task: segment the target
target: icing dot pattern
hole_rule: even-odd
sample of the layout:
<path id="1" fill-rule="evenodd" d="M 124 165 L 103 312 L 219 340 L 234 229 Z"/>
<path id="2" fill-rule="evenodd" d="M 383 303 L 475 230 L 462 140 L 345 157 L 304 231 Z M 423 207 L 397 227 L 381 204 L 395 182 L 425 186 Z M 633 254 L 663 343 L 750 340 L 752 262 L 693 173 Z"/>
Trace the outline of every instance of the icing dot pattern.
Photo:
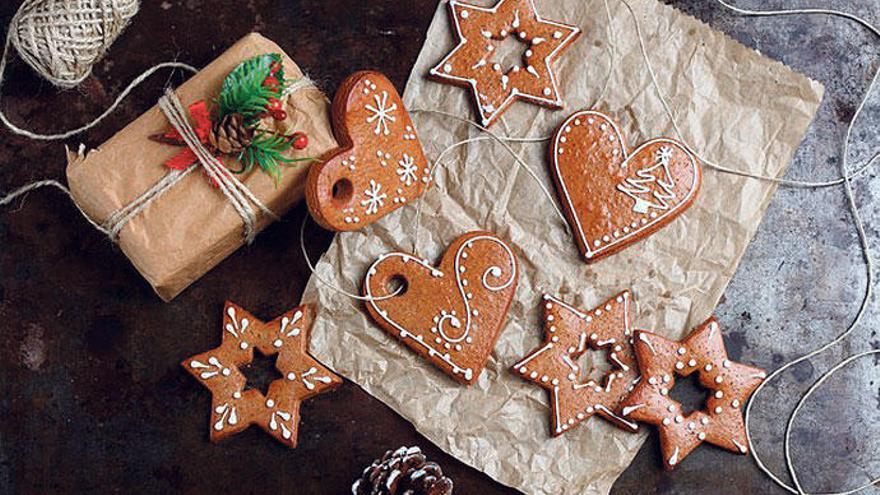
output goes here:
<path id="1" fill-rule="evenodd" d="M 561 435 L 596 413 L 626 431 L 637 431 L 637 423 L 625 418 L 620 409 L 620 404 L 633 388 L 639 377 L 632 343 L 631 314 L 632 294 L 628 291 L 624 291 L 592 310 L 583 312 L 550 295 L 543 295 L 544 343 L 510 369 L 513 373 L 546 389 L 550 396 L 551 434 Z M 577 359 L 589 349 L 604 351 L 610 369 L 597 381 L 590 379 L 583 381 L 578 378 L 582 371 Z"/>
<path id="2" fill-rule="evenodd" d="M 429 71 L 429 75 L 441 82 L 469 87 L 472 91 L 481 123 L 486 126 L 492 125 L 517 99 L 554 109 L 563 106 L 554 72 L 550 64 L 580 35 L 580 28 L 541 18 L 532 0 L 500 0 L 492 7 L 477 6 L 450 0 L 449 6 L 453 21 L 453 27 L 459 43 L 448 55 Z M 522 56 L 509 67 L 502 66 L 493 54 L 507 37 L 515 37 L 525 46 Z"/>
<path id="3" fill-rule="evenodd" d="M 311 309 L 306 306 L 296 308 L 269 322 L 262 322 L 245 310 L 231 302 L 225 304 L 221 346 L 183 361 L 183 367 L 213 393 L 210 434 L 211 441 L 217 441 L 257 424 L 275 438 L 289 447 L 296 447 L 299 419 L 299 402 L 341 384 L 341 379 L 308 355 L 308 334 L 312 322 Z M 260 390 L 247 388 L 247 380 L 239 368 L 252 362 L 255 348 L 265 355 L 277 355 L 275 366 L 282 376 L 270 384 L 265 395 Z"/>
<path id="4" fill-rule="evenodd" d="M 404 279 L 406 290 L 393 298 L 367 301 L 368 312 L 380 327 L 457 380 L 468 384 L 477 379 L 505 322 L 508 309 L 516 288 L 518 273 L 516 261 L 512 251 L 501 239 L 487 232 L 472 232 L 462 236 L 452 243 L 437 266 L 410 254 L 395 252 L 380 256 L 368 270 L 363 284 L 365 296 L 381 299 L 395 292 L 389 285 L 393 279 Z"/>
<path id="5" fill-rule="evenodd" d="M 374 222 L 388 213 L 413 201 L 428 187 L 431 181 L 427 161 L 412 121 L 392 83 L 380 73 L 365 71 L 353 74 L 343 84 L 333 102 L 332 110 L 334 117 L 336 137 L 343 147 L 326 154 L 320 162 L 312 165 L 306 187 L 306 197 L 311 214 L 319 224 L 329 229 L 341 231 L 357 230 Z"/>
<path id="6" fill-rule="evenodd" d="M 630 419 L 658 426 L 664 467 L 672 469 L 704 441 L 736 453 L 746 453 L 747 438 L 741 408 L 743 404 L 766 376 L 762 370 L 730 361 L 727 355 L 719 325 L 713 317 L 697 327 L 683 342 L 672 341 L 653 333 L 638 331 L 634 341 L 637 360 L 645 380 L 640 381 L 622 405 Z M 688 376 L 696 372 L 700 385 L 709 392 L 703 409 L 685 415 L 681 404 L 669 397 L 677 376 Z"/>

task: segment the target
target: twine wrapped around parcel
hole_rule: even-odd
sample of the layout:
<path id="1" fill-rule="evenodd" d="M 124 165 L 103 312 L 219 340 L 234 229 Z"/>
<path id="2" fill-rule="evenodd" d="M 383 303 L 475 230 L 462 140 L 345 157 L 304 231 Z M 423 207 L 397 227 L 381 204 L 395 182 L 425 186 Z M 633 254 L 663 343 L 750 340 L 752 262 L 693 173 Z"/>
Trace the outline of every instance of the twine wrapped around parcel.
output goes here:
<path id="1" fill-rule="evenodd" d="M 183 138 L 187 145 L 197 157 L 197 162 L 183 170 L 170 170 L 153 186 L 129 203 L 115 211 L 102 223 L 97 223 L 78 205 L 66 186 L 55 180 L 43 180 L 30 183 L 0 198 L 0 206 L 8 204 L 17 198 L 31 191 L 44 187 L 55 187 L 65 193 L 91 225 L 115 242 L 124 226 L 141 212 L 150 204 L 199 167 L 203 168 L 207 176 L 217 184 L 217 188 L 224 194 L 240 217 L 244 226 L 243 236 L 246 243 L 252 243 L 256 235 L 256 209 L 276 220 L 278 216 L 267 207 L 201 143 L 187 117 L 182 103 L 171 88 L 166 88 L 165 93 L 158 103 L 171 125 Z M 281 97 L 286 98 L 299 90 L 315 84 L 307 77 L 303 77 L 286 88 Z"/>

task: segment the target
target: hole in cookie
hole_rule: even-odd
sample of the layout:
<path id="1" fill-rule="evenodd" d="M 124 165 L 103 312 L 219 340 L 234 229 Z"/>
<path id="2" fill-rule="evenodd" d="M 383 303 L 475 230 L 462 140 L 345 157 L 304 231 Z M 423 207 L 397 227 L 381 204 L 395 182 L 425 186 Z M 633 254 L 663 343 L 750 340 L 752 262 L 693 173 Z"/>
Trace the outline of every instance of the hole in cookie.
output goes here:
<path id="1" fill-rule="evenodd" d="M 511 33 L 502 39 L 494 41 L 494 47 L 493 54 L 490 58 L 489 62 L 493 68 L 497 66 L 502 74 L 507 74 L 512 71 L 525 70 L 528 65 L 527 58 L 527 53 L 530 49 L 530 45 L 527 41 L 520 39 L 516 33 Z"/>
<path id="2" fill-rule="evenodd" d="M 387 294 L 392 295 L 401 296 L 405 294 L 408 290 L 408 283 L 406 279 L 401 275 L 396 275 L 391 278 L 387 281 L 386 288 Z"/>
<path id="3" fill-rule="evenodd" d="M 676 376 L 675 385 L 670 391 L 670 397 L 681 404 L 684 415 L 687 415 L 694 411 L 703 409 L 707 401 L 710 392 L 699 383 L 698 373 L 693 373 L 686 377 Z"/>
<path id="4" fill-rule="evenodd" d="M 331 195 L 334 201 L 341 204 L 346 204 L 350 201 L 353 194 L 353 184 L 348 178 L 339 178 L 333 185 L 331 189 Z"/>
<path id="5" fill-rule="evenodd" d="M 283 378 L 276 366 L 277 355 L 266 356 L 257 349 L 255 349 L 253 359 L 250 363 L 239 368 L 247 380 L 245 390 L 254 389 L 261 391 L 264 395 L 268 394 L 269 383 L 270 384 L 277 379 Z"/>
<path id="6" fill-rule="evenodd" d="M 589 348 L 577 358 L 577 363 L 580 369 L 579 374 L 579 383 L 586 383 L 591 381 L 604 386 L 605 384 L 604 379 L 605 375 L 612 370 L 612 366 L 607 358 L 607 350 L 594 350 Z"/>

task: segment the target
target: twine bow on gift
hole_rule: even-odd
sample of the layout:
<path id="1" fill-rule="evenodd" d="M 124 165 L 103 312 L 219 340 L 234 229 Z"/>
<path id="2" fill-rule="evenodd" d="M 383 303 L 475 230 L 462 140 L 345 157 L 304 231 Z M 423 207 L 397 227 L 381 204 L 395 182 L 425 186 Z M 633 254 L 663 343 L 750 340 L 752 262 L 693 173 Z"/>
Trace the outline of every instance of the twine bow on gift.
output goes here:
<path id="1" fill-rule="evenodd" d="M 158 102 L 160 108 L 166 116 L 173 129 L 177 131 L 197 161 L 185 168 L 171 170 L 157 183 L 133 201 L 111 214 L 102 226 L 110 237 L 115 240 L 124 226 L 154 201 L 194 170 L 201 168 L 208 177 L 224 195 L 240 217 L 244 225 L 244 239 L 249 245 L 256 237 L 256 209 L 276 220 L 276 215 L 259 200 L 240 180 L 227 170 L 220 160 L 205 147 L 203 141 L 190 123 L 183 106 L 174 91 L 169 88 Z"/>

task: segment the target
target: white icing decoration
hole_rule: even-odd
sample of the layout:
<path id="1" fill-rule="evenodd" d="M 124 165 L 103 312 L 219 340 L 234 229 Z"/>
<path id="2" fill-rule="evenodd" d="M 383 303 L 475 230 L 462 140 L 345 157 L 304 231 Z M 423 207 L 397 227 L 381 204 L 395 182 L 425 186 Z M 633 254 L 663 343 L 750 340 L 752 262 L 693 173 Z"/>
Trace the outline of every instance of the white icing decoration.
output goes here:
<path id="1" fill-rule="evenodd" d="M 633 411 L 641 408 L 645 406 L 644 404 L 636 404 L 636 405 L 624 407 L 621 412 L 622 412 L 623 416 L 627 416 Z"/>
<path id="2" fill-rule="evenodd" d="M 222 431 L 226 424 L 233 426 L 238 423 L 237 408 L 234 406 L 230 406 L 229 403 L 225 403 L 215 408 L 215 413 L 220 415 L 220 416 L 213 426 L 216 431 Z"/>
<path id="3" fill-rule="evenodd" d="M 321 376 L 315 375 L 319 372 L 315 367 L 311 367 L 308 371 L 300 374 L 301 380 L 308 390 L 311 391 L 315 390 L 316 386 L 312 381 L 315 381 L 326 384 L 330 384 L 333 380 L 329 377 L 325 376 Z"/>
<path id="4" fill-rule="evenodd" d="M 591 243 L 587 239 L 579 215 L 572 215 L 573 225 L 584 246 L 584 256 L 589 259 L 641 232 L 640 223 L 646 227 L 650 224 L 648 218 L 641 218 L 641 222 L 632 222 L 629 233 L 624 229 L 624 235 L 614 239 L 607 243 Z M 592 124 L 599 120 L 607 127 L 610 122 L 612 132 L 616 135 L 615 141 L 619 143 L 624 142 L 620 129 L 602 113 L 594 111 L 582 111 L 571 115 L 563 125 L 567 125 L 574 120 L 586 118 L 588 123 Z M 646 142 L 629 154 L 623 149 L 623 167 L 627 164 L 631 156 L 635 156 L 647 147 L 660 143 L 672 147 L 679 147 L 680 145 L 670 139 L 658 138 Z M 560 170 L 558 161 L 554 161 L 555 171 L 564 200 L 571 211 L 576 211 L 568 187 Z M 676 211 L 675 207 L 666 210 L 650 220 L 651 224 L 662 221 L 665 217 Z M 685 204 L 696 192 L 696 180 L 691 188 L 678 204 Z M 691 165 L 691 169 L 696 173 L 698 167 L 696 161 L 689 153 L 685 153 Z M 559 149 L 562 132 L 558 134 L 554 143 L 554 149 Z"/>
<path id="5" fill-rule="evenodd" d="M 448 343 L 455 344 L 462 342 L 471 343 L 472 314 L 476 315 L 473 311 L 463 283 L 462 274 L 466 270 L 462 263 L 462 254 L 476 242 L 490 242 L 499 245 L 507 256 L 511 270 L 510 277 L 504 282 L 497 285 L 488 284 L 487 276 L 498 278 L 503 275 L 503 270 L 496 266 L 489 267 L 484 273 L 482 279 L 484 288 L 494 292 L 506 289 L 515 281 L 517 275 L 515 257 L 509 247 L 496 237 L 485 235 L 478 235 L 465 242 L 459 247 L 454 259 L 454 272 L 460 296 L 464 306 L 464 330 L 458 337 L 452 338 L 445 331 L 447 322 L 455 328 L 461 328 L 461 320 L 454 311 L 448 313 L 444 312 L 433 318 L 439 333 Z M 440 352 L 422 338 L 409 331 L 388 316 L 387 311 L 380 308 L 376 300 L 370 298 L 368 302 L 383 319 L 399 332 L 401 339 L 410 339 L 427 349 L 429 357 L 437 357 L 448 365 L 454 374 L 463 374 L 469 381 L 473 376 L 473 370 L 464 368 L 456 364 L 447 353 Z M 426 261 L 405 253 L 391 253 L 379 257 L 368 270 L 365 285 L 367 297 L 373 298 L 371 279 L 375 274 L 377 265 L 384 260 L 393 257 L 401 258 L 405 262 L 415 262 L 427 270 L 435 277 L 441 277 L 445 275 Z"/>
<path id="6" fill-rule="evenodd" d="M 388 102 L 388 95 L 387 91 L 382 91 L 382 96 L 374 95 L 374 99 L 375 105 L 368 104 L 364 107 L 372 114 L 365 120 L 369 123 L 375 123 L 374 133 L 378 135 L 382 134 L 387 135 L 390 133 L 389 128 L 389 122 L 396 122 L 396 118 L 392 113 L 397 110 L 397 103 L 392 103 L 389 107 Z"/>
<path id="7" fill-rule="evenodd" d="M 220 362 L 218 358 L 210 356 L 208 360 L 208 365 L 197 360 L 192 360 L 190 363 L 190 367 L 194 369 L 202 369 L 206 371 L 200 372 L 199 377 L 204 380 L 212 378 L 220 374 L 224 376 L 229 376 L 232 372 Z"/>
<path id="8" fill-rule="evenodd" d="M 450 4 L 453 8 L 453 24 L 459 40 L 458 44 L 443 60 L 430 70 L 431 74 L 442 78 L 466 83 L 470 86 L 475 98 L 479 102 L 485 102 L 485 96 L 481 94 L 476 80 L 452 73 L 454 68 L 448 63 L 462 47 L 468 43 L 461 29 L 462 15 L 466 10 L 458 7 L 465 7 L 456 0 L 451 0 Z M 535 20 L 539 23 L 547 24 L 558 28 L 554 35 L 554 39 L 560 40 L 557 45 L 543 60 L 549 79 L 549 85 L 555 94 L 558 87 L 555 75 L 551 68 L 551 63 L 559 52 L 568 45 L 571 40 L 581 32 L 579 28 L 544 19 L 537 12 L 534 5 L 530 0 L 529 4 Z M 488 103 L 477 105 L 480 116 L 480 121 L 485 125 L 491 122 L 491 118 L 498 108 L 505 108 L 518 96 L 530 101 L 554 107 L 560 106 L 561 101 L 538 95 L 519 92 L 513 87 L 497 107 Z M 467 5 L 468 9 L 496 15 L 498 8 L 503 2 L 499 2 L 492 7 L 483 7 Z M 527 41 L 533 46 L 547 41 L 545 38 L 537 37 Z M 519 38 L 525 40 L 529 38 L 527 34 L 513 27 L 518 33 Z M 484 29 L 479 34 L 485 38 L 492 38 L 492 33 Z M 508 34 L 503 28 L 499 34 L 501 38 L 505 38 Z M 494 51 L 494 45 L 486 45 L 486 50 L 490 52 Z M 528 71 L 537 77 L 537 71 L 532 67 Z M 515 11 L 513 21 L 520 14 Z M 442 72 L 437 69 L 442 68 Z"/>
<path id="9" fill-rule="evenodd" d="M 672 149 L 668 146 L 662 146 L 655 154 L 655 164 L 636 171 L 636 176 L 625 179 L 624 184 L 618 184 L 616 189 L 634 200 L 632 210 L 637 213 L 644 214 L 651 208 L 663 211 L 670 209 L 669 201 L 675 200 L 674 186 L 675 188 L 675 181 L 669 169 L 669 164 L 672 157 Z M 653 187 L 655 183 L 659 188 Z M 613 140 L 613 134 L 609 139 Z"/>
<path id="10" fill-rule="evenodd" d="M 295 337 L 301 334 L 301 329 L 295 326 L 297 322 L 301 319 L 303 315 L 302 311 L 298 310 L 290 317 L 292 318 L 282 317 L 280 325 L 279 332 L 286 337 Z"/>
<path id="11" fill-rule="evenodd" d="M 282 436 L 285 440 L 289 440 L 292 436 L 293 424 L 285 425 L 285 422 L 291 422 L 293 415 L 289 412 L 281 410 L 275 410 L 270 414 L 269 427 L 271 431 L 276 431 L 280 428 L 282 432 Z"/>
<path id="12" fill-rule="evenodd" d="M 370 178 L 370 187 L 363 192 L 368 198 L 361 201 L 361 205 L 366 207 L 365 211 L 365 215 L 376 214 L 380 207 L 384 206 L 384 201 L 387 197 L 387 194 L 381 192 L 381 184 Z"/>
<path id="13" fill-rule="evenodd" d="M 645 343 L 649 348 L 649 349 L 653 352 L 651 353 L 656 355 L 656 351 L 652 344 L 649 340 L 647 336 L 644 332 L 640 332 L 639 335 L 639 340 Z"/>
<path id="14" fill-rule="evenodd" d="M 398 161 L 399 166 L 396 172 L 400 177 L 400 181 L 404 183 L 407 186 L 411 186 L 413 183 L 418 181 L 417 173 L 418 169 L 414 162 L 414 158 L 404 152 L 401 160 Z"/>

